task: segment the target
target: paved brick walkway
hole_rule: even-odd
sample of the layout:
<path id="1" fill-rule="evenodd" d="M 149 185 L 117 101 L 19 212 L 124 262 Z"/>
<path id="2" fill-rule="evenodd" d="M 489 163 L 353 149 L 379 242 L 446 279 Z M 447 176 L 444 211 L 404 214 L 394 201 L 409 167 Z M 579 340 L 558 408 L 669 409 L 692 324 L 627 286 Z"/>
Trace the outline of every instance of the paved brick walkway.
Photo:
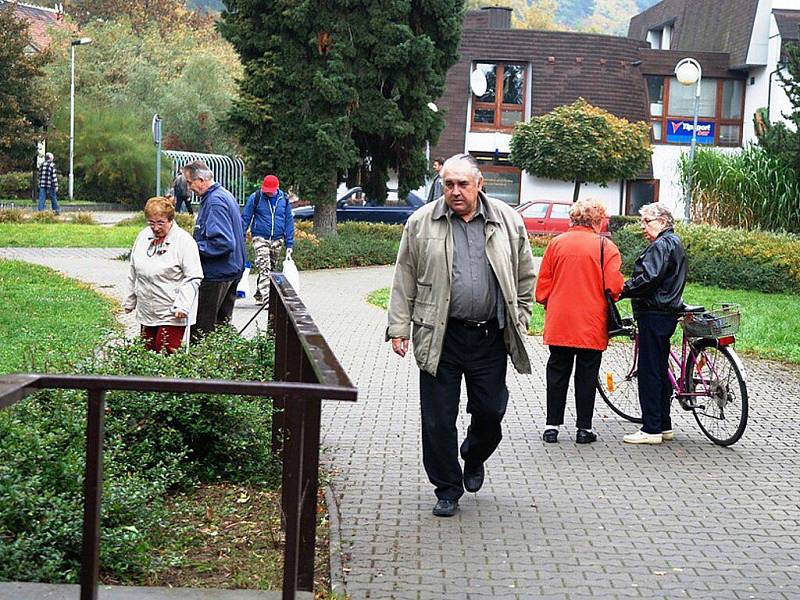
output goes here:
<path id="1" fill-rule="evenodd" d="M 571 429 L 562 432 L 562 443 L 547 446 L 539 439 L 544 417 L 544 364 L 547 353 L 538 338 L 527 341 L 535 372 L 530 376 L 509 375 L 511 399 L 505 423 L 505 439 L 487 466 L 487 481 L 480 493 L 463 497 L 458 517 L 438 520 L 429 513 L 435 498 L 420 463 L 417 372 L 410 357 L 400 361 L 383 341 L 386 313 L 363 302 L 367 293 L 391 282 L 391 268 L 302 273 L 301 297 L 361 392 L 358 404 L 326 403 L 323 414 L 325 459 L 334 471 L 333 485 L 340 507 L 347 590 L 353 599 L 523 598 L 800 598 L 800 449 L 793 415 L 800 392 L 800 369 L 747 359 L 751 408 L 750 424 L 743 440 L 731 448 L 714 447 L 700 432 L 690 414 L 676 414 L 677 439 L 657 447 L 632 447 L 621 444 L 621 436 L 633 428 L 598 403 L 595 426 L 601 440 L 589 446 L 575 446 Z M 83 251 L 55 259 L 43 251 L 25 251 L 14 256 L 37 262 L 56 261 L 57 268 L 92 282 L 110 281 L 112 268 L 99 256 L 87 257 L 88 270 L 82 274 L 77 260 Z M 251 315 L 247 302 L 236 309 L 236 319 Z M 574 410 L 568 406 L 567 423 L 574 422 Z M 0 258 L 14 253 L 0 248 Z M 124 275 L 124 263 L 114 261 Z"/>

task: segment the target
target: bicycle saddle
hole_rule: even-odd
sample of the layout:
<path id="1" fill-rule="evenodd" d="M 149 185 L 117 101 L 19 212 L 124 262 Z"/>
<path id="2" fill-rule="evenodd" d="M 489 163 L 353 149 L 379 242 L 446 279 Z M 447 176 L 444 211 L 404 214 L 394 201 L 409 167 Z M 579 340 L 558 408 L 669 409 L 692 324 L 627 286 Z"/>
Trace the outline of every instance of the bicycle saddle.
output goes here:
<path id="1" fill-rule="evenodd" d="M 683 305 L 680 310 L 680 312 L 685 314 L 692 313 L 700 313 L 705 312 L 705 308 L 702 306 L 695 306 L 684 304 Z"/>

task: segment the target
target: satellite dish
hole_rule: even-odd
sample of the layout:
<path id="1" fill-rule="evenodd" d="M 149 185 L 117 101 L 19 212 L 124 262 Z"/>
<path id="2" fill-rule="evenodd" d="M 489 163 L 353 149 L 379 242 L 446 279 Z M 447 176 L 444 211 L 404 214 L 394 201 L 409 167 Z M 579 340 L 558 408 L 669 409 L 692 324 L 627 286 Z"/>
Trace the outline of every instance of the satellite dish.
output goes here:
<path id="1" fill-rule="evenodd" d="M 470 78 L 470 88 L 475 96 L 480 97 L 486 93 L 487 89 L 487 84 L 486 77 L 483 71 L 477 69 L 472 71 Z"/>

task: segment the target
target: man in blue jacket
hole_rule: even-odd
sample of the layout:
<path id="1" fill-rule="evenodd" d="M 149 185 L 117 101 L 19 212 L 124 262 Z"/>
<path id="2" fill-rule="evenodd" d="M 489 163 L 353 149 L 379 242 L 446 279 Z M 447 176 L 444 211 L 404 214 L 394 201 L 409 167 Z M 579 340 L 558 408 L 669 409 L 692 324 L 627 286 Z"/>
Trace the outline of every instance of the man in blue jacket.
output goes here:
<path id="1" fill-rule="evenodd" d="M 231 193 L 214 180 L 213 173 L 204 162 L 197 160 L 182 166 L 182 172 L 190 189 L 201 198 L 193 235 L 198 247 L 204 276 L 199 289 L 197 319 L 192 332 L 192 341 L 198 341 L 217 325 L 229 322 L 233 312 L 237 286 L 244 270 L 245 250 L 239 206 Z"/>
<path id="2" fill-rule="evenodd" d="M 249 197 L 242 214 L 242 230 L 251 230 L 256 263 L 259 270 L 257 288 L 254 298 L 257 304 L 269 304 L 269 274 L 276 266 L 282 248 L 285 242 L 287 259 L 291 257 L 294 241 L 294 223 L 292 211 L 287 197 L 279 187 L 279 179 L 272 174 L 265 176 L 260 190 L 255 192 Z"/>

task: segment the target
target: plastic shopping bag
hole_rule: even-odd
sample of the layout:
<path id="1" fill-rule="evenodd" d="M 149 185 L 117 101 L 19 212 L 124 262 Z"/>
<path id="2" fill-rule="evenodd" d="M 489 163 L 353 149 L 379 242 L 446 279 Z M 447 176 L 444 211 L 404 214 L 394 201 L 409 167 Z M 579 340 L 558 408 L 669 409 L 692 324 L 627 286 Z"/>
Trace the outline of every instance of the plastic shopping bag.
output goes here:
<path id="1" fill-rule="evenodd" d="M 246 262 L 244 271 L 240 280 L 237 286 L 236 295 L 237 299 L 240 298 L 248 298 L 252 297 L 252 293 L 250 287 L 249 276 L 251 268 L 251 264 L 248 262 Z"/>
<path id="2" fill-rule="evenodd" d="M 287 282 L 291 285 L 295 292 L 299 294 L 300 288 L 299 273 L 295 263 L 291 257 L 287 257 L 284 261 L 283 266 L 283 273 Z"/>

